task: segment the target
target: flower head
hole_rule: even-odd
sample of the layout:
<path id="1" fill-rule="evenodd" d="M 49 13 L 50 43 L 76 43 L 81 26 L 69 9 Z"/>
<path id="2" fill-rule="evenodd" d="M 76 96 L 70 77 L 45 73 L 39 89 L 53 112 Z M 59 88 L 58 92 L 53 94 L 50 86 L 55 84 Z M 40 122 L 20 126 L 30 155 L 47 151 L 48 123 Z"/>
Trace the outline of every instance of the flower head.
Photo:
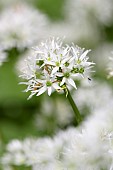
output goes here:
<path id="1" fill-rule="evenodd" d="M 27 80 L 28 81 L 23 83 L 29 86 L 27 88 L 25 91 L 31 91 L 31 93 L 30 97 L 31 97 L 35 94 L 38 96 L 47 91 L 49 96 L 50 96 L 53 91 L 61 91 L 71 87 L 73 87 L 76 89 L 75 79 L 76 81 L 78 78 L 82 78 L 86 76 L 86 71 L 90 69 L 90 67 L 95 63 L 87 61 L 89 58 L 87 56 L 89 50 L 85 51 L 79 47 L 77 46 L 75 47 L 74 45 L 70 46 L 67 45 L 63 46 L 62 43 L 61 39 L 57 38 L 49 38 L 49 39 L 44 42 L 43 42 L 38 46 L 33 48 L 34 53 L 29 56 L 25 61 L 26 62 L 24 68 L 25 69 L 19 69 L 23 70 L 23 74 L 21 76 Z"/>

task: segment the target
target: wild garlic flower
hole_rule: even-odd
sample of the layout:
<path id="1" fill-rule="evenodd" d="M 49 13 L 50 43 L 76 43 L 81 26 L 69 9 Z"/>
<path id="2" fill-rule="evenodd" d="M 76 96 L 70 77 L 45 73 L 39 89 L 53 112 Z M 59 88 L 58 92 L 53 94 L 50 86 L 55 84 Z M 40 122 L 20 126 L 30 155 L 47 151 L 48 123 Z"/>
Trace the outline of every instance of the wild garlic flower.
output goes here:
<path id="1" fill-rule="evenodd" d="M 22 75 L 20 76 L 24 78 L 28 81 L 26 82 L 21 82 L 29 87 L 24 91 L 31 91 L 31 95 L 28 97 L 30 98 L 34 95 L 38 96 L 47 91 L 49 96 L 50 96 L 52 92 L 56 91 L 60 92 L 67 89 L 68 88 L 72 87 L 76 89 L 77 89 L 76 85 L 75 80 L 83 78 L 88 76 L 87 73 L 94 64 L 94 63 L 88 61 L 89 57 L 87 55 L 90 50 L 83 51 L 85 50 L 77 46 L 72 45 L 72 46 L 67 45 L 63 46 L 62 43 L 61 39 L 57 38 L 49 38 L 49 39 L 44 42 L 43 42 L 38 46 L 33 48 L 33 53 L 25 60 L 25 64 L 23 68 L 19 69 L 22 70 Z"/>

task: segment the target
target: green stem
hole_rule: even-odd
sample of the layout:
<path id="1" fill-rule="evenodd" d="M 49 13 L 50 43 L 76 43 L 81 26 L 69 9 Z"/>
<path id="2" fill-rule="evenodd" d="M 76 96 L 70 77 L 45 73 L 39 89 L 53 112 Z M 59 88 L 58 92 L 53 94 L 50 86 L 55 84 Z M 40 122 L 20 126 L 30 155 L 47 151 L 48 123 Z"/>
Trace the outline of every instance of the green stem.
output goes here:
<path id="1" fill-rule="evenodd" d="M 77 124 L 79 125 L 82 120 L 80 113 L 71 95 L 68 89 L 66 89 L 65 93 L 68 95 L 66 95 L 74 112 Z M 66 93 L 66 91 L 67 91 L 67 92 Z"/>

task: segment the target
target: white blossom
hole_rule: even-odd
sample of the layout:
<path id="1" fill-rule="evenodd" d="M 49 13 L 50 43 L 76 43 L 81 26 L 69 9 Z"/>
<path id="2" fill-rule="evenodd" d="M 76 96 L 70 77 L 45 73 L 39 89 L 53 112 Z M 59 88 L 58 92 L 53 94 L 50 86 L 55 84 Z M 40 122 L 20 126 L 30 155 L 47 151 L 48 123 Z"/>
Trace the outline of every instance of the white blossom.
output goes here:
<path id="1" fill-rule="evenodd" d="M 52 92 L 57 91 L 61 91 L 67 88 L 74 87 L 76 90 L 76 86 L 75 82 L 78 78 L 82 78 L 87 77 L 86 72 L 88 70 L 95 64 L 92 62 L 86 61 L 90 58 L 87 57 L 88 49 L 85 53 L 84 49 L 79 48 L 81 47 L 74 47 L 74 45 L 70 46 L 67 45 L 65 46 L 62 45 L 62 41 L 58 38 L 55 39 L 53 36 L 53 38 L 49 38 L 46 42 L 42 42 L 39 46 L 35 47 L 33 47 L 33 54 L 30 54 L 30 58 L 29 56 L 25 61 L 25 66 L 24 68 L 20 68 L 23 73 L 21 76 L 27 80 L 27 82 L 22 82 L 28 86 L 26 90 L 24 91 L 31 91 L 31 94 L 29 98 L 30 98 L 35 94 L 38 96 L 47 91 L 49 96 L 50 96 Z"/>
<path id="2" fill-rule="evenodd" d="M 55 130 L 60 127 L 64 127 L 70 124 L 73 120 L 73 114 L 69 114 L 72 112 L 70 105 L 66 104 L 66 100 L 65 102 L 61 97 L 56 98 L 55 97 L 53 101 L 53 98 L 47 98 L 47 96 L 45 96 L 42 103 L 40 105 L 40 111 L 37 111 L 37 113 L 34 117 L 34 124 L 37 130 L 39 131 L 46 132 L 44 131 L 50 132 Z M 50 119 L 51 120 L 54 120 L 52 121 L 51 122 L 50 124 Z M 51 125 L 51 129 L 50 127 Z"/>
<path id="3" fill-rule="evenodd" d="M 111 43 L 105 42 L 103 43 L 102 43 L 95 48 L 91 54 L 91 57 L 96 64 L 96 67 L 99 73 L 100 72 L 102 74 L 107 74 L 108 70 L 109 72 L 109 67 L 112 67 L 112 64 L 109 64 L 113 62 L 109 61 L 109 57 L 113 58 L 112 57 L 112 54 L 109 52 L 112 51 L 113 47 L 113 44 Z M 105 67 L 107 66 L 108 68 Z"/>
<path id="4" fill-rule="evenodd" d="M 5 49 L 9 49 L 15 47 L 22 49 L 30 46 L 34 44 L 38 41 L 40 40 L 40 38 L 44 37 L 45 33 L 45 26 L 47 23 L 47 19 L 45 15 L 40 12 L 36 9 L 29 5 L 25 3 L 19 3 L 19 2 L 10 6 L 10 5 L 2 10 L 0 14 L 0 38 L 1 44 Z"/>
<path id="5" fill-rule="evenodd" d="M 12 142 L 7 145 L 7 150 L 10 152 L 17 152 L 17 151 L 22 149 L 22 145 L 20 141 L 18 140 L 13 140 Z"/>
<path id="6" fill-rule="evenodd" d="M 87 114 L 94 113 L 98 112 L 99 110 L 103 110 L 104 113 L 105 111 L 106 110 L 111 111 L 112 106 L 113 102 L 112 103 L 113 99 L 113 93 L 111 88 L 108 84 L 103 81 L 98 81 L 94 80 L 96 81 L 91 82 L 91 84 L 84 84 L 84 81 L 81 82 L 81 87 L 79 87 L 79 89 L 75 92 L 77 93 L 73 93 L 73 97 L 76 101 L 77 104 L 81 111 L 81 113 L 85 114 L 84 113 L 84 109 L 87 108 L 88 110 L 87 109 Z M 98 96 L 97 98 L 97 94 L 99 94 Z"/>
<path id="7" fill-rule="evenodd" d="M 53 139 L 49 138 L 32 139 L 28 138 L 30 139 L 26 139 L 23 141 L 21 141 L 22 147 L 23 148 L 17 151 L 10 152 L 4 155 L 1 161 L 4 166 L 6 164 L 11 165 L 21 165 L 32 166 L 33 169 L 36 169 L 36 167 L 40 169 L 49 169 L 49 167 L 56 167 L 54 166 L 60 167 L 60 161 L 56 159 L 58 158 L 60 153 L 60 149 L 62 146 L 62 141 L 57 139 L 58 140 L 53 141 Z M 10 157 L 10 161 L 5 158 L 8 156 Z M 21 159 L 22 161 L 24 157 L 24 161 L 22 162 L 20 162 Z M 22 155 L 19 154 L 22 153 Z"/>
<path id="8" fill-rule="evenodd" d="M 88 170 L 92 169 L 99 170 L 103 168 L 109 169 L 107 168 L 109 168 L 112 161 L 111 158 L 111 154 L 109 154 L 109 140 L 107 140 L 107 136 L 105 132 L 104 134 L 102 123 L 101 125 L 99 121 L 97 123 L 97 127 L 92 124 L 87 122 L 87 127 L 85 123 L 80 129 L 74 128 L 70 128 L 65 131 L 61 131 L 52 138 L 49 137 L 36 139 L 32 139 L 28 138 L 23 141 L 21 141 L 22 145 L 22 152 L 25 158 L 26 158 L 24 162 L 21 162 L 18 166 L 20 165 L 31 166 L 31 169 L 34 170 L 38 169 L 43 170 L 47 170 L 51 169 L 53 170 L 57 170 L 57 168 L 60 170 L 68 169 L 71 170 L 75 170 L 75 168 L 82 170 L 83 168 Z M 5 155 L 9 155 L 12 158 L 10 162 L 5 161 L 4 163 L 2 160 L 2 164 L 13 165 L 17 165 L 17 164 L 17 162 L 15 162 L 15 158 L 19 160 L 21 159 L 18 156 L 19 151 L 15 152 L 15 150 L 11 155 L 11 153 L 7 151 Z M 83 128 L 84 128 L 84 130 L 80 130 Z M 4 155 L 2 159 L 3 161 L 4 157 Z"/>
<path id="9" fill-rule="evenodd" d="M 73 41 L 76 42 L 84 42 L 95 45 L 99 43 L 98 42 L 101 38 L 101 30 L 99 26 L 101 25 L 103 27 L 104 25 L 108 25 L 107 26 L 112 24 L 112 20 L 113 10 L 112 5 L 113 7 L 113 1 L 111 0 L 102 0 L 104 1 L 98 0 L 66 0 L 64 4 L 63 9 L 64 19 L 61 20 L 53 23 L 48 27 L 48 31 L 49 35 L 61 36 L 65 36 L 68 43 L 69 42 Z"/>
<path id="10" fill-rule="evenodd" d="M 81 4 L 82 2 L 88 12 L 92 12 L 90 11 L 93 10 L 93 14 L 94 16 L 98 21 L 99 22 L 105 25 L 107 25 L 111 24 L 112 20 L 113 8 L 112 9 L 113 1 L 111 0 L 107 0 L 109 1 L 103 0 L 103 4 L 101 0 L 92 0 L 92 3 L 90 0 L 86 0 L 86 1 L 81 0 Z M 103 12 L 104 10 L 104 14 Z"/>

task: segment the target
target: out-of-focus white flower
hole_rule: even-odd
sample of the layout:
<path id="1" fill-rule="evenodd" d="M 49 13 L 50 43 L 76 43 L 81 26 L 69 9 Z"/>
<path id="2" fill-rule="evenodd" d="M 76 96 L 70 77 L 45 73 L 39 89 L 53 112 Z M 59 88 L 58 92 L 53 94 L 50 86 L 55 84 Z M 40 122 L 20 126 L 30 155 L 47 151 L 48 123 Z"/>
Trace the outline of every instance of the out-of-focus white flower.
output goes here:
<path id="1" fill-rule="evenodd" d="M 106 1 L 106 0 L 100 1 L 102 0 L 91 0 L 93 1 L 87 0 L 66 0 L 64 6 L 63 5 L 65 19 L 57 22 L 51 23 L 51 29 L 48 28 L 48 33 L 51 35 L 60 36 L 60 37 L 65 35 L 68 42 L 74 41 L 75 42 L 87 42 L 92 45 L 97 43 L 101 38 L 101 31 L 99 26 L 108 25 L 112 24 L 113 8 L 112 9 L 113 3 L 113 1 L 111 0 Z"/>
<path id="2" fill-rule="evenodd" d="M 57 97 L 59 98 L 54 98 L 54 101 L 52 98 L 48 98 L 47 100 L 46 96 L 43 100 L 43 102 L 40 107 L 41 108 L 40 113 L 38 110 L 37 113 L 34 118 L 34 124 L 38 130 L 39 131 L 47 132 L 51 132 L 55 130 L 60 127 L 64 127 L 70 124 L 73 120 L 73 114 L 70 114 L 72 111 L 69 105 L 65 103 L 67 102 L 62 99 L 63 98 Z M 50 127 L 51 125 L 51 129 Z M 51 120 L 53 121 L 50 121 Z"/>
<path id="3" fill-rule="evenodd" d="M 58 123 L 57 124 L 61 125 L 59 126 L 64 126 L 70 124 L 68 123 L 72 122 L 73 118 L 73 114 L 70 114 L 71 110 L 71 109 L 68 105 L 67 103 L 67 106 L 63 99 L 59 98 L 57 100 L 56 98 L 55 105 L 56 109 L 55 110 L 56 115 L 56 119 Z"/>
<path id="4" fill-rule="evenodd" d="M 20 141 L 18 140 L 13 140 L 12 142 L 7 145 L 7 150 L 10 152 L 17 152 L 17 151 L 22 149 L 22 145 Z"/>
<path id="5" fill-rule="evenodd" d="M 40 38 L 44 37 L 45 31 L 45 25 L 47 24 L 47 20 L 46 16 L 34 8 L 24 3 L 17 3 L 17 4 L 10 6 L 6 7 L 0 14 L 0 38 L 1 44 L 5 49 L 9 49 L 13 47 L 17 47 L 20 49 L 22 49 L 30 46 L 31 45 L 36 44 L 34 43 L 40 40 Z"/>
<path id="6" fill-rule="evenodd" d="M 7 57 L 6 53 L 2 50 L 0 50 L 0 67 L 3 63 L 4 62 L 5 62 Z"/>
<path id="7" fill-rule="evenodd" d="M 109 149 L 108 153 L 110 154 L 112 162 L 111 163 L 109 170 L 112 170 L 113 168 L 113 131 L 111 132 L 106 134 L 105 139 L 106 137 L 106 141 L 107 139 L 109 143 Z"/>
<path id="8" fill-rule="evenodd" d="M 96 49 L 95 49 L 92 57 L 95 62 L 97 63 L 97 67 L 101 72 L 105 72 L 106 75 L 106 72 L 108 72 L 108 76 L 107 77 L 109 78 L 113 76 L 113 53 L 112 48 L 113 50 L 113 44 L 111 43 L 103 43 L 105 44 L 101 44 L 101 46 L 100 46 Z M 107 63 L 107 67 L 106 69 L 106 65 Z M 110 53 L 111 50 L 111 55 Z"/>
<path id="9" fill-rule="evenodd" d="M 24 163 L 26 159 L 25 155 L 24 157 L 23 149 L 22 146 L 23 148 L 21 141 L 17 140 L 12 140 L 7 146 L 7 148 L 6 148 L 9 153 L 10 154 L 5 154 L 2 160 L 2 162 L 5 166 L 6 163 L 6 165 L 10 163 L 12 164 L 13 162 L 15 165 L 19 165 L 24 164 Z"/>
<path id="10" fill-rule="evenodd" d="M 105 133 L 101 133 L 103 132 L 103 127 L 101 123 L 101 127 L 99 127 L 99 120 L 97 124 L 99 128 L 99 129 L 91 124 L 83 125 L 84 130 L 82 132 L 80 129 L 70 128 L 65 131 L 62 131 L 57 134 L 53 139 L 46 137 L 48 138 L 30 139 L 28 138 L 21 142 L 23 146 L 23 147 L 22 151 L 26 159 L 25 162 L 21 163 L 21 165 L 31 166 L 32 170 L 40 169 L 47 170 L 51 169 L 56 170 L 57 170 L 57 168 L 61 170 L 67 169 L 71 170 L 75 170 L 75 168 L 82 170 L 83 168 L 90 170 L 90 169 L 99 170 L 103 168 L 109 169 L 111 162 L 111 156 L 109 153 L 109 140 L 106 139 Z M 6 156 L 7 155 L 10 155 L 12 159 L 12 161 L 8 162 L 3 162 L 5 165 L 5 163 L 9 165 L 17 165 L 14 158 L 13 157 L 17 158 L 18 152 L 15 153 L 11 155 L 7 150 Z M 93 127 L 93 131 L 92 132 L 91 126 Z M 81 163 L 82 160 L 82 165 Z"/>
<path id="11" fill-rule="evenodd" d="M 107 25 L 109 25 L 112 21 L 113 7 L 112 9 L 113 1 L 111 0 L 107 0 L 109 1 L 103 0 L 103 4 L 101 0 L 91 0 L 93 1 L 88 0 L 84 1 L 85 0 L 80 0 L 82 1 L 78 1 L 81 3 L 82 3 L 82 4 L 87 11 L 92 12 L 92 16 L 93 14 L 95 18 L 101 23 Z M 104 14 L 103 12 L 104 10 Z"/>
<path id="12" fill-rule="evenodd" d="M 6 147 L 8 153 L 6 155 L 5 153 L 3 157 L 0 161 L 2 164 L 4 168 L 5 166 L 5 165 L 9 166 L 13 164 L 19 166 L 19 165 L 23 165 L 25 163 L 26 159 L 25 155 L 23 151 L 23 149 L 22 142 L 16 139 L 17 140 L 13 140 L 7 145 L 7 149 Z M 21 145 L 22 147 L 19 146 Z"/>
<path id="13" fill-rule="evenodd" d="M 64 169 L 61 164 L 62 163 L 55 161 L 57 162 L 52 163 L 51 161 L 50 163 L 47 167 L 46 165 L 44 166 L 45 165 L 40 165 L 40 166 L 36 164 L 37 165 L 33 165 L 32 170 L 38 170 L 36 169 L 41 170 L 66 170 L 68 169 Z"/>
<path id="14" fill-rule="evenodd" d="M 48 138 L 48 140 L 46 137 L 45 139 L 33 140 L 27 139 L 24 141 L 23 142 L 23 149 L 24 153 L 26 156 L 27 157 L 26 164 L 31 165 L 38 163 L 41 164 L 41 163 L 44 164 L 48 163 L 49 161 L 50 160 L 54 159 L 53 155 L 54 153 L 52 140 Z M 51 153 L 51 154 L 48 155 L 48 149 Z M 50 155 L 50 158 L 49 157 Z"/>
<path id="15" fill-rule="evenodd" d="M 108 74 L 108 78 L 113 77 L 113 56 L 112 56 L 110 57 L 109 58 L 109 64 L 108 69 L 109 73 Z M 112 53 L 113 55 L 113 52 Z"/>
<path id="16" fill-rule="evenodd" d="M 84 110 L 85 108 L 89 110 L 87 111 L 90 113 L 96 113 L 97 111 L 97 114 L 99 110 L 103 110 L 104 113 L 106 109 L 107 110 L 110 111 L 111 109 L 111 107 L 113 103 L 112 100 L 113 102 L 113 94 L 112 90 L 108 84 L 104 82 L 100 81 L 95 81 L 94 80 L 93 85 L 87 85 L 83 84 L 83 82 L 81 83 L 81 87 L 75 92 L 77 93 L 73 93 L 73 97 L 76 101 L 76 102 L 79 107 L 81 111 L 81 113 L 83 112 L 84 114 Z M 97 98 L 97 94 L 99 94 L 98 96 Z"/>
<path id="17" fill-rule="evenodd" d="M 88 59 L 87 54 L 90 50 L 85 51 L 79 47 L 77 46 L 75 47 L 74 45 L 70 46 L 64 46 L 62 45 L 62 41 L 58 38 L 49 38 L 46 42 L 42 42 L 39 46 L 33 48 L 35 52 L 35 54 L 32 55 L 26 59 L 26 63 L 24 69 L 22 67 L 21 70 L 23 70 L 23 74 L 20 76 L 27 80 L 27 82 L 22 83 L 28 85 L 26 92 L 31 90 L 31 94 L 29 98 L 30 98 L 35 94 L 38 96 L 45 92 L 46 91 L 48 91 L 48 95 L 51 95 L 52 92 L 56 90 L 57 91 L 61 91 L 67 88 L 73 87 L 76 89 L 75 79 L 82 78 L 85 76 L 89 76 L 85 73 L 95 64 L 93 62 L 89 62 Z M 32 56 L 34 55 L 34 59 Z"/>
<path id="18" fill-rule="evenodd" d="M 36 167 L 39 169 L 47 169 L 49 170 L 50 167 L 59 167 L 60 169 L 60 163 L 59 158 L 62 146 L 62 141 L 57 139 L 58 140 L 53 141 L 53 139 L 49 138 L 42 138 L 38 139 L 26 139 L 23 141 L 21 141 L 22 147 L 20 150 L 11 152 L 7 151 L 8 153 L 4 155 L 1 161 L 3 165 L 23 165 L 30 166 L 34 169 L 36 169 Z M 23 161 L 19 161 L 23 159 L 24 157 L 24 161 L 22 162 Z M 9 157 L 9 159 L 6 159 L 6 157 Z M 57 159 L 58 157 L 58 161 Z M 10 143 L 9 144 L 10 146 Z M 21 155 L 22 154 L 24 155 Z"/>
<path id="19" fill-rule="evenodd" d="M 111 52 L 113 48 L 113 44 L 111 43 L 104 43 L 106 42 L 103 43 L 95 48 L 95 50 L 94 48 L 92 54 L 91 52 L 91 57 L 96 64 L 96 66 L 99 72 L 103 74 L 107 74 L 106 66 L 107 64 L 109 68 L 110 67 L 109 64 L 108 58 L 111 54 L 110 55 L 110 50 Z"/>
<path id="20" fill-rule="evenodd" d="M 22 154 L 22 150 L 18 150 L 20 151 L 12 152 L 7 153 L 9 154 L 4 154 L 4 155 L 1 161 L 3 165 L 9 165 L 7 164 L 12 165 L 13 164 L 18 166 L 23 165 L 24 165 L 25 161 L 26 163 L 26 158 L 24 154 L 23 152 Z"/>

